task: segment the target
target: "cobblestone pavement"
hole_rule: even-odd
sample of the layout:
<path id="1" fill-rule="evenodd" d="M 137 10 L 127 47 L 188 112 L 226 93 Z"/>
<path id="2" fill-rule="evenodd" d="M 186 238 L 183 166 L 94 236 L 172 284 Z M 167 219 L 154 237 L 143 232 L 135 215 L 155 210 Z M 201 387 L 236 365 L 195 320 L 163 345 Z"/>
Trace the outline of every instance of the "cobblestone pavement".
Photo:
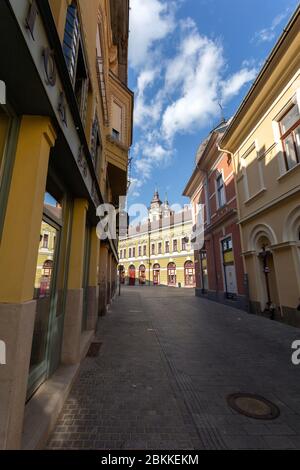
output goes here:
<path id="1" fill-rule="evenodd" d="M 300 449 L 300 366 L 293 366 L 291 360 L 291 344 L 296 339 L 300 339 L 300 330 L 203 299 L 196 298 L 192 290 L 150 287 L 125 287 L 120 298 L 116 299 L 109 313 L 99 321 L 97 339 L 103 343 L 98 357 L 84 359 L 80 372 L 48 444 L 48 448 L 132 449 Z M 236 413 L 227 406 L 226 395 L 236 392 L 259 393 L 279 406 L 281 414 L 276 420 L 271 421 L 251 419 Z"/>

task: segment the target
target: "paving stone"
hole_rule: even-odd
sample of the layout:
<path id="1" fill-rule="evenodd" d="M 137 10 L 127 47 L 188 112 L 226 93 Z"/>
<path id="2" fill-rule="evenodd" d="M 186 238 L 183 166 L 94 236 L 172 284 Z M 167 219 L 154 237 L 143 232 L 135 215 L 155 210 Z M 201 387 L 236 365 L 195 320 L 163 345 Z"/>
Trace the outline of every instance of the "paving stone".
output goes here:
<path id="1" fill-rule="evenodd" d="M 291 364 L 291 344 L 300 334 L 298 329 L 206 300 L 195 297 L 192 290 L 166 288 L 162 287 L 133 288 L 125 287 L 120 298 L 113 303 L 109 314 L 99 319 L 97 338 L 102 344 L 98 357 L 85 359 L 48 444 L 48 448 L 95 449 L 278 449 L 300 448 L 300 369 Z M 228 395 L 237 392 L 257 393 L 271 400 L 279 406 L 281 414 L 275 421 L 257 421 L 238 414 L 229 407 L 226 399 Z"/>

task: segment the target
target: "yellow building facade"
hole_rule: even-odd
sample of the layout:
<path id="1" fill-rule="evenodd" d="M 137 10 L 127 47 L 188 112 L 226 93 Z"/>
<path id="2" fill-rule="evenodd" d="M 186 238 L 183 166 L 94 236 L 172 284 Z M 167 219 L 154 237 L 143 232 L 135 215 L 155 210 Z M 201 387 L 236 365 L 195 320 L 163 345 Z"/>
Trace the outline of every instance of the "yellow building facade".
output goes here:
<path id="1" fill-rule="evenodd" d="M 104 314 L 115 293 L 117 281 L 118 239 L 99 240 L 96 229 L 98 223 L 97 208 L 105 202 L 118 206 L 118 197 L 126 195 L 128 154 L 132 139 L 133 93 L 127 88 L 127 65 L 129 22 L 129 3 L 125 0 L 10 0 L 0 3 L 0 49 L 2 59 L 0 77 L 6 88 L 6 101 L 0 104 L 0 339 L 6 350 L 6 361 L 0 368 L 0 449 L 38 448 L 43 447 L 59 413 L 71 384 L 93 338 L 98 316 Z"/>
<path id="2" fill-rule="evenodd" d="M 233 156 L 238 200 L 239 224 L 242 237 L 242 248 L 245 270 L 249 278 L 250 299 L 252 311 L 300 327 L 300 153 L 300 7 L 294 14 L 256 80 L 232 121 L 220 144 L 222 148 Z"/>
<path id="3" fill-rule="evenodd" d="M 151 202 L 148 221 L 135 226 L 130 227 L 126 238 L 120 238 L 119 249 L 119 274 L 121 283 L 129 285 L 148 285 L 178 287 L 195 287 L 194 251 L 191 246 L 191 237 L 193 225 L 191 211 L 187 208 L 180 212 L 174 213 L 169 206 L 168 202 L 161 203 L 157 190 Z"/>

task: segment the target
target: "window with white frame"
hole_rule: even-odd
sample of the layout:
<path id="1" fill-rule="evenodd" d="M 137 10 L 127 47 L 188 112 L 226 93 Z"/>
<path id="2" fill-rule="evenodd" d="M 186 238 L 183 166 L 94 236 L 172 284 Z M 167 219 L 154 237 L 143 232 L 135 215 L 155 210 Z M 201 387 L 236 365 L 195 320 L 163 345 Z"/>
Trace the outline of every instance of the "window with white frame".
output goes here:
<path id="1" fill-rule="evenodd" d="M 285 162 L 286 170 L 289 170 L 295 166 L 300 162 L 300 115 L 299 108 L 298 104 L 293 104 L 289 109 L 279 121 L 280 134 L 283 148 L 283 153 Z"/>
<path id="2" fill-rule="evenodd" d="M 225 186 L 223 176 L 221 172 L 216 178 L 216 179 L 217 199 L 219 208 L 225 205 Z"/>

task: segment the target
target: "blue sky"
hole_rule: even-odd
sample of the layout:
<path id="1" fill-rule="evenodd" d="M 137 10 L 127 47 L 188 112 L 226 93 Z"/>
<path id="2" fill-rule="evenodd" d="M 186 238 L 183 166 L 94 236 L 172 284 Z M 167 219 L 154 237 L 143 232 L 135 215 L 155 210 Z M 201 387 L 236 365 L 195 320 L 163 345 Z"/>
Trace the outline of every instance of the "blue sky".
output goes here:
<path id="1" fill-rule="evenodd" d="M 129 86 L 135 93 L 134 140 L 131 152 L 131 186 L 129 192 L 128 203 L 142 203 L 148 205 L 157 184 L 162 199 L 167 190 L 170 203 L 188 203 L 187 199 L 182 197 L 182 192 L 193 170 L 196 150 L 203 139 L 220 120 L 220 109 L 217 103 L 221 102 L 226 119 L 232 116 L 250 87 L 272 48 L 299 2 L 294 0 L 130 0 L 131 9 L 129 55 Z"/>

